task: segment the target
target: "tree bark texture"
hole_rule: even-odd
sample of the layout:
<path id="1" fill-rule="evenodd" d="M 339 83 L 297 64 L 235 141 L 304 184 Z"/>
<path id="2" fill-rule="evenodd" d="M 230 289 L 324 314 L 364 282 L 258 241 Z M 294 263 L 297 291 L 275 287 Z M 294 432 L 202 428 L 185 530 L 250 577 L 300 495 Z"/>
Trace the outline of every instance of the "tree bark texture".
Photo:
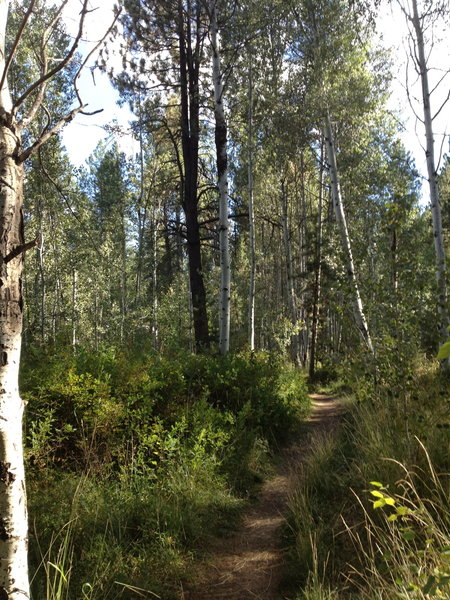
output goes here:
<path id="1" fill-rule="evenodd" d="M 24 404 L 19 394 L 18 381 L 22 327 L 22 274 L 23 256 L 21 252 L 8 261 L 8 257 L 24 244 L 22 205 L 23 199 L 23 167 L 17 158 L 20 141 L 14 131 L 14 127 L 8 124 L 4 110 L 0 117 L 0 321 L 0 599 L 21 600 L 29 597 L 27 558 L 27 511 L 22 442 L 22 424 Z"/>
<path id="2" fill-rule="evenodd" d="M 231 270 L 229 246 L 228 194 L 227 128 L 223 100 L 223 85 L 220 60 L 219 36 L 216 5 L 216 0 L 212 0 L 210 7 L 211 29 L 210 33 L 212 57 L 212 69 L 214 92 L 215 136 L 219 198 L 219 239 L 221 280 L 220 287 L 219 320 L 219 351 L 223 356 L 229 351 L 230 339 L 230 310 L 231 288 Z"/>
<path id="3" fill-rule="evenodd" d="M 331 183 L 331 187 L 332 197 L 335 215 L 341 234 L 341 239 L 345 257 L 348 277 L 353 291 L 354 313 L 357 326 L 368 348 L 373 355 L 374 350 L 369 331 L 368 324 L 364 312 L 362 301 L 356 276 L 352 250 L 342 198 L 338 175 L 336 154 L 333 137 L 330 117 L 328 114 L 325 121 L 325 129 L 324 134 L 327 151 Z"/>
<path id="4" fill-rule="evenodd" d="M 24 403 L 19 395 L 18 380 L 21 345 L 23 309 L 22 282 L 23 253 L 17 250 L 24 246 L 23 215 L 22 211 L 23 197 L 23 165 L 19 160 L 20 140 L 11 111 L 12 105 L 6 76 L 0 91 L 0 600 L 23 600 L 29 598 L 29 589 L 27 555 L 27 509 L 22 440 L 22 426 Z M 0 75 L 5 71 L 5 42 L 8 8 L 8 0 L 0 0 Z"/>

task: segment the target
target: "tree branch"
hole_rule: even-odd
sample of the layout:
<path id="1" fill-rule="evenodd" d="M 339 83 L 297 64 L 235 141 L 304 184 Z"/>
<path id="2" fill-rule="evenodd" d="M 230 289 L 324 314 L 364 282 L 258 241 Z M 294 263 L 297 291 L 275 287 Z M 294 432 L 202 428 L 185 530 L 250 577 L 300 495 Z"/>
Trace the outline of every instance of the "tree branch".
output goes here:
<path id="1" fill-rule="evenodd" d="M 20 255 L 23 254 L 30 249 L 37 246 L 41 244 L 41 236 L 39 232 L 37 237 L 32 241 L 26 243 L 15 247 L 8 255 L 4 257 L 3 262 L 5 264 L 9 263 L 11 260 Z"/>
<path id="2" fill-rule="evenodd" d="M 111 32 L 117 21 L 121 13 L 122 9 L 120 8 L 115 15 L 112 22 L 105 33 L 102 37 L 88 54 L 82 62 L 73 80 L 73 84 L 80 106 L 83 105 L 77 85 L 77 81 L 80 75 L 82 70 L 93 55 Z M 91 113 L 82 113 L 85 114 L 95 114 L 102 111 L 98 110 Z"/>
<path id="3" fill-rule="evenodd" d="M 32 13 L 35 4 L 37 0 L 32 0 L 24 17 L 20 25 L 10 53 L 6 61 L 5 65 L 0 82 L 0 90 L 2 90 L 6 80 L 8 73 L 10 67 L 13 59 L 16 52 L 24 31 L 26 25 Z"/>
<path id="4" fill-rule="evenodd" d="M 43 131 L 36 141 L 19 155 L 18 161 L 22 162 L 43 145 L 51 136 L 55 134 L 74 118 L 78 113 L 90 116 L 100 113 L 103 109 L 87 112 L 84 110 L 85 106 L 82 101 L 77 85 L 77 80 L 82 70 L 92 55 L 99 47 L 110 33 L 116 22 L 121 12 L 120 9 L 115 16 L 110 26 L 103 36 L 85 58 L 77 71 L 73 80 L 73 86 L 79 102 L 79 106 L 62 118 L 52 127 L 46 131 Z M 85 13 L 89 12 L 86 8 L 88 0 L 83 0 L 83 6 L 78 33 L 70 51 L 63 61 L 61 61 L 57 67 L 42 77 L 22 95 L 21 99 L 27 94 L 40 85 L 52 76 L 59 72 L 69 61 L 73 55 L 77 47 L 82 34 Z M 21 100 L 20 97 L 14 107 L 20 106 Z M 42 107 L 43 95 L 37 108 Z"/>
<path id="5" fill-rule="evenodd" d="M 450 99 L 450 89 L 447 95 L 447 96 L 443 102 L 440 107 L 437 111 L 432 117 L 432 121 L 434 121 L 439 114 Z"/>
<path id="6" fill-rule="evenodd" d="M 41 40 L 40 54 L 41 66 L 41 77 L 46 76 L 48 65 L 48 58 L 46 52 L 46 47 L 51 36 L 51 33 L 61 14 L 64 8 L 67 4 L 69 0 L 64 0 L 47 28 L 42 35 Z M 43 103 L 48 82 L 47 79 L 40 87 L 36 98 L 27 115 L 22 118 L 18 125 L 19 128 L 23 128 L 27 124 L 32 121 L 37 112 Z"/>
<path id="7" fill-rule="evenodd" d="M 67 55 L 52 69 L 46 73 L 29 86 L 27 90 L 17 99 L 13 106 L 13 110 L 17 110 L 21 106 L 31 93 L 62 70 L 65 68 L 65 67 L 73 57 L 79 45 L 83 32 L 85 16 L 89 11 L 87 7 L 88 3 L 88 0 L 83 0 L 83 5 L 82 7 L 78 30 L 73 43 Z"/>
<path id="8" fill-rule="evenodd" d="M 83 108 L 85 107 L 81 106 L 73 110 L 59 121 L 52 127 L 44 133 L 30 146 L 26 149 L 19 155 L 17 159 L 19 163 L 24 162 L 28 157 L 42 146 L 51 136 L 55 134 L 66 124 L 73 120 L 73 118 L 79 113 L 83 113 Z M 100 110 L 95 112 L 101 112 Z"/>

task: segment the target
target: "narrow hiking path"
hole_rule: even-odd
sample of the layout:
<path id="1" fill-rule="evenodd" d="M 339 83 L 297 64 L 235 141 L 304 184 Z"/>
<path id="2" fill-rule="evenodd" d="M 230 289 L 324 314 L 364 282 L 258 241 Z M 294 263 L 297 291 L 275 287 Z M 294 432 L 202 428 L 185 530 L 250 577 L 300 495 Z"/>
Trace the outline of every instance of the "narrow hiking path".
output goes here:
<path id="1" fill-rule="evenodd" d="M 309 430 L 304 437 L 286 448 L 282 453 L 280 463 L 274 476 L 263 484 L 257 502 L 245 515 L 240 530 L 230 538 L 218 539 L 211 551 L 211 560 L 192 588 L 183 592 L 181 600 L 281 600 L 278 591 L 283 568 L 283 549 L 281 545 L 282 525 L 289 495 L 298 478 L 302 463 L 310 451 L 312 439 L 324 431 L 331 431 L 337 427 L 342 410 L 341 402 L 333 395 L 311 394 L 313 409 L 309 419 Z"/>

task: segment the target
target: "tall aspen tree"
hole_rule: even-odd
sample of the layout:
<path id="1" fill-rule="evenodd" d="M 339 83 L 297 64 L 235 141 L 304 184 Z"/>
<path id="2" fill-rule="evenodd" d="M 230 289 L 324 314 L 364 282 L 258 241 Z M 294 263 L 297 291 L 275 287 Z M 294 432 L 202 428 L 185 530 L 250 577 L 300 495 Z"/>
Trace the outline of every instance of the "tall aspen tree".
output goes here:
<path id="1" fill-rule="evenodd" d="M 39 243 L 38 239 L 25 243 L 24 236 L 23 202 L 24 162 L 67 123 L 85 109 L 78 92 L 76 82 L 84 62 L 74 76 L 73 83 L 79 105 L 54 123 L 49 116 L 48 109 L 43 107 L 49 82 L 69 65 L 76 52 L 82 37 L 85 18 L 88 11 L 88 0 L 83 0 L 77 32 L 63 58 L 55 60 L 48 55 L 50 40 L 57 30 L 61 14 L 69 0 L 64 0 L 53 10 L 47 27 L 40 35 L 39 47 L 35 48 L 40 72 L 36 79 L 15 98 L 11 97 L 8 81 L 9 72 L 24 34 L 36 9 L 37 0 L 30 0 L 7 55 L 6 46 L 9 0 L 0 0 L 0 371 L 0 599 L 23 600 L 30 598 L 27 561 L 27 509 L 22 442 L 22 426 L 24 403 L 19 394 L 18 379 L 21 346 L 23 309 L 22 284 L 23 256 L 25 252 Z M 36 138 L 30 139 L 29 125 L 36 120 L 42 109 L 48 117 L 47 123 Z M 21 136 L 25 130 L 28 145 L 24 147 Z"/>
<path id="2" fill-rule="evenodd" d="M 418 4 L 417 0 L 411 0 L 411 4 L 398 1 L 399 5 L 407 20 L 412 27 L 411 36 L 413 40 L 413 48 L 411 56 L 420 77 L 422 97 L 423 121 L 426 142 L 425 149 L 431 208 L 435 254 L 437 293 L 437 309 L 439 317 L 438 329 L 440 342 L 444 343 L 448 336 L 449 315 L 448 302 L 446 257 L 438 185 L 438 175 L 436 166 L 435 153 L 433 122 L 450 98 L 449 94 L 438 111 L 433 115 L 431 107 L 431 93 L 428 75 L 429 69 L 424 34 L 428 26 L 427 21 L 447 10 L 442 2 L 437 2 L 424 8 L 424 14 L 419 14 Z M 448 74 L 448 71 L 441 80 Z"/>
<path id="3" fill-rule="evenodd" d="M 324 133 L 330 174 L 332 198 L 335 216 L 340 230 L 342 245 L 346 261 L 347 273 L 353 291 L 354 312 L 356 323 L 368 349 L 373 354 L 374 350 L 367 321 L 365 315 L 356 275 L 350 238 L 342 198 L 339 181 L 336 156 L 330 116 L 328 113 L 325 120 Z"/>
<path id="4" fill-rule="evenodd" d="M 292 326 L 297 329 L 298 314 L 297 299 L 294 283 L 294 270 L 290 234 L 288 195 L 288 187 L 285 181 L 282 181 L 280 198 L 281 202 L 281 220 L 284 251 L 284 256 L 286 263 L 286 276 L 287 296 L 289 300 L 289 305 L 290 309 Z M 292 337 L 295 361 L 298 365 L 300 361 L 299 335 L 296 332 Z"/>
<path id="5" fill-rule="evenodd" d="M 318 334 L 319 313 L 321 296 L 322 268 L 322 245 L 323 219 L 322 215 L 323 207 L 324 173 L 324 144 L 321 140 L 319 176 L 318 210 L 317 217 L 316 242 L 315 253 L 315 270 L 313 294 L 313 302 L 310 349 L 309 376 L 313 380 L 315 373 L 316 349 Z"/>
<path id="6" fill-rule="evenodd" d="M 255 350 L 255 292 L 256 270 L 256 249 L 255 226 L 254 203 L 253 166 L 253 81 L 252 51 L 250 46 L 248 60 L 249 64 L 248 69 L 248 118 L 247 145 L 248 143 L 247 174 L 248 204 L 249 218 L 249 239 L 250 261 L 249 296 L 249 345 L 252 352 Z"/>

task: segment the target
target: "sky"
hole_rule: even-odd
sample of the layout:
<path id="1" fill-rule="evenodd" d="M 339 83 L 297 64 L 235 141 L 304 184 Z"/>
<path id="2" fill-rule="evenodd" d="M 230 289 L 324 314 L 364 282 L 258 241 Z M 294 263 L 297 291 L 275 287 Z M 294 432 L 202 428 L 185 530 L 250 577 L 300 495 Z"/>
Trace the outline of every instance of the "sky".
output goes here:
<path id="1" fill-rule="evenodd" d="M 63 130 L 62 137 L 72 162 L 77 166 L 82 165 L 95 149 L 99 142 L 109 136 L 104 127 L 116 122 L 123 130 L 125 135 L 117 137 L 121 150 L 129 154 L 136 151 L 135 144 L 130 135 L 126 135 L 129 130 L 129 122 L 134 117 L 127 105 L 118 106 L 119 95 L 112 85 L 108 76 L 97 68 L 93 72 L 89 67 L 95 64 L 95 55 L 79 77 L 79 87 L 82 99 L 87 105 L 86 111 L 96 111 L 102 109 L 101 113 L 91 116 L 79 115 Z M 112 8 L 115 4 L 114 0 L 92 0 L 93 12 L 87 16 L 85 31 L 83 38 L 84 42 L 81 49 L 86 54 L 93 49 L 98 41 L 102 39 L 112 22 L 113 18 Z M 66 12 L 64 16 L 68 32 L 73 35 L 77 29 L 80 7 L 80 0 L 73 0 L 68 3 Z M 110 57 L 115 67 L 120 69 L 120 58 L 117 52 Z"/>
<path id="2" fill-rule="evenodd" d="M 411 152 L 421 175 L 425 180 L 426 174 L 425 153 L 423 147 L 425 137 L 422 123 L 418 122 L 408 102 L 405 90 L 407 70 L 409 83 L 413 85 L 411 94 L 417 114 L 421 114 L 420 91 L 420 83 L 417 76 L 411 68 L 407 69 L 407 28 L 405 20 L 396 2 L 384 2 L 381 6 L 377 21 L 377 27 L 382 45 L 393 49 L 393 76 L 392 92 L 388 105 L 389 109 L 399 114 L 404 124 L 404 129 L 401 136 L 406 148 Z M 111 84 L 108 77 L 97 69 L 93 74 L 86 68 L 79 85 L 83 99 L 88 105 L 87 110 L 103 109 L 102 113 L 91 117 L 80 115 L 63 130 L 63 140 L 73 163 L 80 166 L 96 147 L 99 141 L 108 136 L 103 127 L 116 120 L 125 132 L 129 129 L 129 122 L 133 116 L 126 105 L 121 107 L 117 106 L 118 94 Z M 111 21 L 114 0 L 92 0 L 92 5 L 97 9 L 88 17 L 85 39 L 91 41 L 90 45 L 86 42 L 85 47 L 92 47 L 93 43 L 104 35 Z M 430 73 L 430 78 L 434 83 L 441 77 L 443 69 L 448 69 L 450 64 L 450 45 L 446 36 L 441 39 L 437 35 L 435 42 L 435 46 L 430 55 L 430 65 L 434 68 Z M 449 153 L 448 136 L 450 129 L 450 102 L 440 114 L 434 125 L 437 155 L 444 138 L 443 151 Z M 437 108 L 449 91 L 450 76 L 441 83 L 432 100 L 432 108 Z M 66 16 L 68 27 L 76 27 L 80 0 L 72 0 L 69 4 L 69 11 Z M 137 151 L 136 144 L 128 134 L 118 138 L 121 150 L 129 154 Z M 120 58 L 117 53 L 112 59 L 116 67 L 120 68 Z M 422 192 L 426 201 L 428 194 L 425 184 Z"/>

